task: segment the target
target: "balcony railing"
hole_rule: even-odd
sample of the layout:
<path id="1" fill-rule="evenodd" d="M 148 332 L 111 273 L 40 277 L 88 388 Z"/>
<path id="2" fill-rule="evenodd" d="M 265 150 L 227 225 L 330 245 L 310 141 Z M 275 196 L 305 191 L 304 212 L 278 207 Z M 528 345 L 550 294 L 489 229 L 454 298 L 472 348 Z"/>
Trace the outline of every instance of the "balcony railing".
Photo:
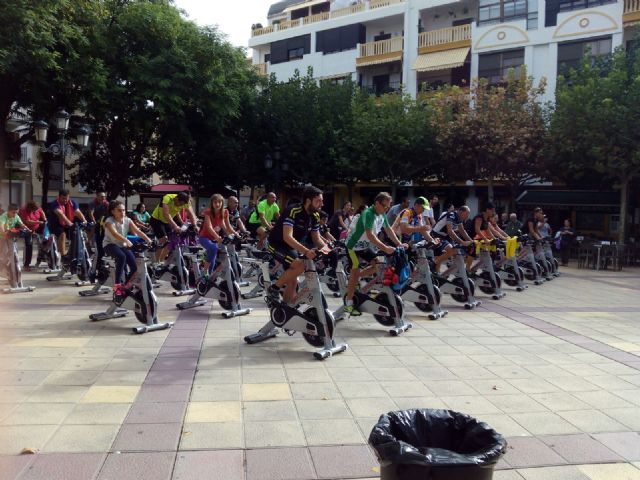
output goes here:
<path id="1" fill-rule="evenodd" d="M 624 13 L 631 13 L 640 12 L 640 0 L 625 0 L 624 5 Z"/>
<path id="2" fill-rule="evenodd" d="M 374 95 L 379 96 L 385 94 L 394 93 L 398 93 L 402 91 L 402 86 L 401 82 L 398 81 L 394 82 L 390 82 L 386 84 L 378 84 L 364 85 L 360 87 L 363 92 L 369 95 Z"/>
<path id="3" fill-rule="evenodd" d="M 365 43 L 360 45 L 359 56 L 360 58 L 385 55 L 399 52 L 403 52 L 403 37 L 394 37 L 389 39 Z"/>
<path id="4" fill-rule="evenodd" d="M 259 64 L 254 64 L 252 65 L 253 67 L 259 75 L 267 75 L 267 69 L 268 63 L 257 63 Z"/>
<path id="5" fill-rule="evenodd" d="M 624 5 L 623 22 L 635 22 L 640 21 L 640 0 L 624 0 Z"/>
<path id="6" fill-rule="evenodd" d="M 420 53 L 425 53 L 462 47 L 470 44 L 471 38 L 471 24 L 455 26 L 421 33 L 420 32 L 418 40 L 418 48 Z"/>
<path id="7" fill-rule="evenodd" d="M 402 3 L 404 0 L 370 0 L 369 3 L 369 9 L 374 9 L 389 6 L 396 4 Z"/>
<path id="8" fill-rule="evenodd" d="M 368 0 L 368 1 L 347 7 L 334 10 L 327 12 L 323 12 L 294 20 L 286 20 L 274 25 L 253 29 L 251 33 L 252 37 L 263 35 L 300 26 L 345 16 L 368 10 L 376 9 L 402 3 L 406 0 Z"/>

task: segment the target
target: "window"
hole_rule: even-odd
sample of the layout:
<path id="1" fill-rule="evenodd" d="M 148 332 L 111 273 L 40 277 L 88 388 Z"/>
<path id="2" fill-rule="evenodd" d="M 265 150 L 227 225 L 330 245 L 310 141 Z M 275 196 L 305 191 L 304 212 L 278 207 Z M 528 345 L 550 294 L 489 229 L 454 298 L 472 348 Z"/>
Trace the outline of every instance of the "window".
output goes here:
<path id="1" fill-rule="evenodd" d="M 612 38 L 610 36 L 598 39 L 591 39 L 586 41 L 570 42 L 563 43 L 558 45 L 558 75 L 567 75 L 572 68 L 577 68 L 585 56 L 594 59 L 600 56 L 610 54 L 612 50 Z"/>
<path id="2" fill-rule="evenodd" d="M 559 12 L 566 12 L 580 9 L 589 8 L 612 3 L 616 3 L 616 0 L 546 0 L 546 4 L 545 27 L 557 26 L 557 16 Z"/>
<path id="3" fill-rule="evenodd" d="M 346 26 L 317 32 L 316 37 L 316 52 L 321 52 L 327 54 L 345 51 L 355 49 L 359 43 L 365 43 L 366 39 L 366 26 L 359 24 L 354 24 Z"/>
<path id="4" fill-rule="evenodd" d="M 298 59 L 302 59 L 304 54 L 304 48 L 302 47 L 298 47 L 300 48 L 296 48 L 288 50 L 288 59 L 289 61 Z"/>
<path id="5" fill-rule="evenodd" d="M 269 63 L 270 61 L 270 59 L 271 55 L 269 54 L 265 54 L 264 59 L 264 63 Z"/>
<path id="6" fill-rule="evenodd" d="M 295 37 L 271 43 L 270 48 L 270 55 L 269 60 L 272 65 L 302 58 L 303 55 L 310 53 L 310 44 L 311 36 L 309 34 Z"/>
<path id="7" fill-rule="evenodd" d="M 537 4 L 536 0 L 480 0 L 478 12 L 478 25 L 512 21 L 520 19 L 537 20 Z M 537 26 L 537 21 L 535 23 L 535 29 Z"/>
<path id="8" fill-rule="evenodd" d="M 486 78 L 490 84 L 497 84 L 503 81 L 504 77 L 508 74 L 509 70 L 513 68 L 517 77 L 520 73 L 520 69 L 524 62 L 524 49 L 519 49 L 515 50 L 492 53 L 479 55 L 479 72 L 478 74 L 480 78 Z"/>

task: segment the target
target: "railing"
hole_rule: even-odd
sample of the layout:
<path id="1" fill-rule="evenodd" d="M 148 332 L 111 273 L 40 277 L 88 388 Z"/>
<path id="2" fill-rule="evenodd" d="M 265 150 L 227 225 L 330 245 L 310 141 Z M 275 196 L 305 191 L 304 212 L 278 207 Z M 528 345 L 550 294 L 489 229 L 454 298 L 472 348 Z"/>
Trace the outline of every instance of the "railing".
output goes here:
<path id="1" fill-rule="evenodd" d="M 426 32 L 420 33 L 418 40 L 418 47 L 429 47 L 462 41 L 471 39 L 471 24 L 465 24 L 467 25 L 454 26 Z M 636 1 L 640 2 L 640 0 L 632 0 Z"/>
<path id="2" fill-rule="evenodd" d="M 640 0 L 625 0 L 624 3 L 624 12 L 625 14 L 629 13 L 633 13 L 640 12 Z"/>
<path id="3" fill-rule="evenodd" d="M 369 95 L 374 95 L 379 96 L 385 94 L 393 93 L 397 93 L 402 91 L 402 85 L 400 81 L 390 82 L 385 85 L 364 85 L 360 87 L 363 92 Z"/>
<path id="4" fill-rule="evenodd" d="M 315 14 L 303 18 L 303 24 L 308 24 L 315 23 L 317 22 L 326 20 L 330 18 L 330 12 L 323 12 Z"/>
<path id="5" fill-rule="evenodd" d="M 253 67 L 259 75 L 267 75 L 267 68 L 268 64 L 266 63 L 257 63 L 259 64 L 254 64 L 252 65 Z"/>
<path id="6" fill-rule="evenodd" d="M 359 57 L 364 57 L 387 54 L 397 52 L 403 52 L 403 37 L 394 37 L 390 39 L 366 43 L 360 45 Z"/>
<path id="7" fill-rule="evenodd" d="M 374 9 L 389 6 L 396 4 L 402 3 L 404 0 L 370 0 L 369 5 L 369 9 Z"/>
<path id="8" fill-rule="evenodd" d="M 275 27 L 276 26 L 272 25 L 267 27 L 257 28 L 252 30 L 252 37 L 266 34 L 275 32 Z"/>
<path id="9" fill-rule="evenodd" d="M 295 20 L 287 20 L 281 21 L 278 25 L 278 30 L 284 30 L 286 29 L 300 26 L 301 22 L 299 18 Z"/>
<path id="10" fill-rule="evenodd" d="M 360 12 L 365 10 L 365 3 L 360 3 L 355 5 L 334 10 L 330 11 L 330 18 L 336 18 L 356 13 Z"/>
<path id="11" fill-rule="evenodd" d="M 370 0 L 367 3 L 363 1 L 354 5 L 330 11 L 331 12 L 323 12 L 294 20 L 285 20 L 270 26 L 253 29 L 251 35 L 253 37 L 271 33 L 287 29 L 340 17 L 357 13 L 367 10 L 371 10 L 398 4 L 402 3 L 406 0 Z M 639 0 L 630 0 L 634 2 Z"/>

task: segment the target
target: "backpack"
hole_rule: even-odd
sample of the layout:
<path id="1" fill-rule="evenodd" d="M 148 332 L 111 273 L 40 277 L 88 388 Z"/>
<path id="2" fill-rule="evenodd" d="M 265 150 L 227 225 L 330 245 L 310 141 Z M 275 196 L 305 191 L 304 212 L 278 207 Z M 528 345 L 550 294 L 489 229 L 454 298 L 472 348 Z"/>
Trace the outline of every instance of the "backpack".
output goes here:
<path id="1" fill-rule="evenodd" d="M 397 248 L 394 254 L 389 259 L 387 268 L 385 269 L 383 283 L 384 285 L 391 286 L 394 291 L 401 291 L 409 281 L 411 274 L 410 266 L 407 254 L 403 248 Z"/>

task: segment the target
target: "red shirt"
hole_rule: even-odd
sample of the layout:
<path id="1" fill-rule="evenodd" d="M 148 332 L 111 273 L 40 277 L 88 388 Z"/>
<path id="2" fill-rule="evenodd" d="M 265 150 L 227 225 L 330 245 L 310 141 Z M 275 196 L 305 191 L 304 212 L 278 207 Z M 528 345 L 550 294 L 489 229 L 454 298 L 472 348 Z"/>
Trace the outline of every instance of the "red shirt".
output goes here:
<path id="1" fill-rule="evenodd" d="M 32 230 L 40 226 L 41 225 L 35 222 L 44 221 L 45 217 L 42 208 L 38 207 L 37 210 L 29 212 L 24 205 L 19 211 L 19 216 L 25 225 Z"/>
<path id="2" fill-rule="evenodd" d="M 210 209 L 206 209 L 203 213 L 205 217 L 209 217 L 211 221 L 212 229 L 218 233 L 223 227 L 223 218 L 228 220 L 229 216 L 228 210 L 224 209 L 222 211 L 222 215 L 214 217 L 211 213 Z M 200 231 L 198 235 L 201 237 L 207 238 L 215 242 L 215 239 L 210 235 L 209 230 L 205 228 L 206 222 L 204 222 Z"/>

